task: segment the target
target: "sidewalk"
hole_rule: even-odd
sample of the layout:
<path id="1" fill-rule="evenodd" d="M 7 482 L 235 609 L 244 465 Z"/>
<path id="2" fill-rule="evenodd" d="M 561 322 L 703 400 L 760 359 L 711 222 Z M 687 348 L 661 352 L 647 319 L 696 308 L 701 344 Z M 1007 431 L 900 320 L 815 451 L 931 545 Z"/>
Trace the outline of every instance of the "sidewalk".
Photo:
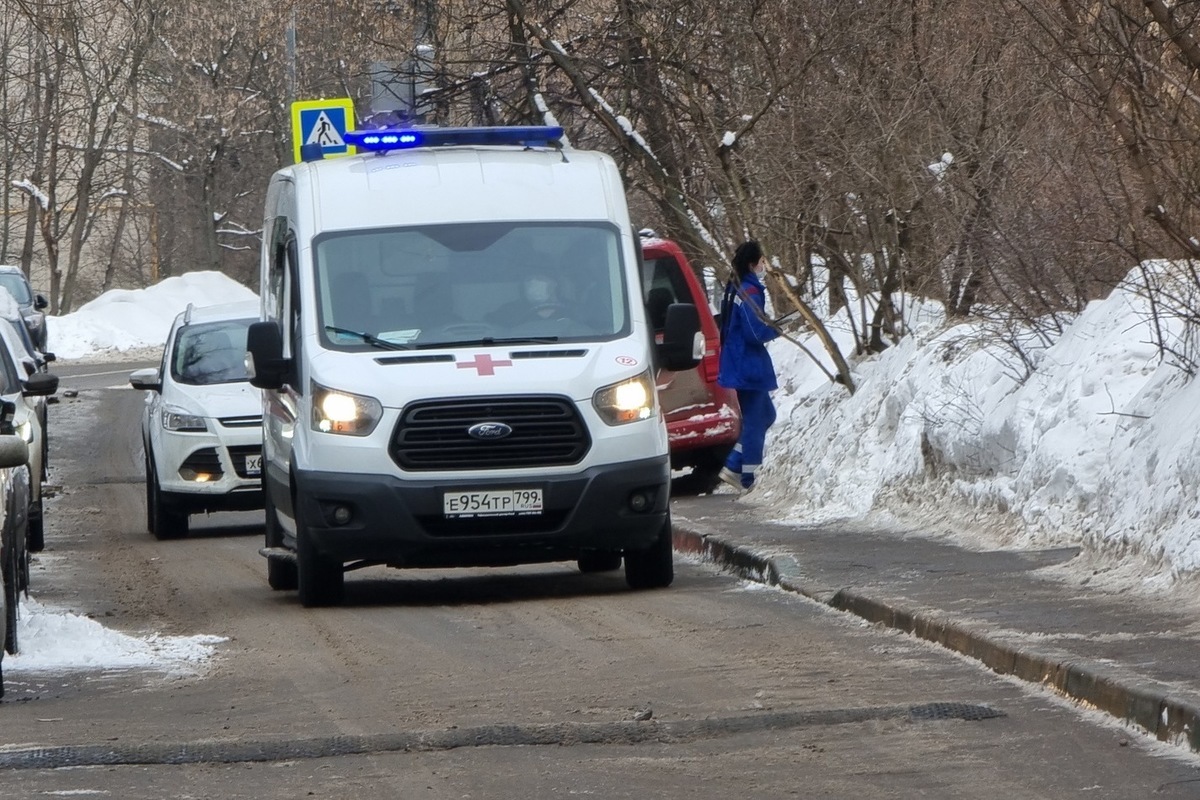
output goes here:
<path id="1" fill-rule="evenodd" d="M 675 549 L 705 558 L 748 579 L 775 585 L 873 622 L 909 632 L 976 659 L 996 672 L 1054 687 L 1062 693 L 1143 728 L 1153 736 L 1200 752 L 1200 621 L 1184 614 L 1039 576 L 1037 570 L 1074 559 L 1078 548 L 979 552 L 916 536 L 885 535 L 842 523 L 835 530 L 787 526 L 761 521 L 754 507 L 722 494 L 672 500 Z"/>

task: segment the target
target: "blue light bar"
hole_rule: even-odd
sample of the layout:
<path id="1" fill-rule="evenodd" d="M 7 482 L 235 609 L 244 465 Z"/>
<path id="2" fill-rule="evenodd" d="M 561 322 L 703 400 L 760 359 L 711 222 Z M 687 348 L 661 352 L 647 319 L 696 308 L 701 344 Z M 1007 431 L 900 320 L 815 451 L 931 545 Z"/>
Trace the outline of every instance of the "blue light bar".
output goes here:
<path id="1" fill-rule="evenodd" d="M 424 128 L 411 128 L 347 131 L 343 136 L 344 141 L 362 151 L 386 151 L 424 147 L 500 145 L 538 147 L 557 146 L 563 135 L 563 128 L 558 126 L 498 126 L 494 127 Z"/>

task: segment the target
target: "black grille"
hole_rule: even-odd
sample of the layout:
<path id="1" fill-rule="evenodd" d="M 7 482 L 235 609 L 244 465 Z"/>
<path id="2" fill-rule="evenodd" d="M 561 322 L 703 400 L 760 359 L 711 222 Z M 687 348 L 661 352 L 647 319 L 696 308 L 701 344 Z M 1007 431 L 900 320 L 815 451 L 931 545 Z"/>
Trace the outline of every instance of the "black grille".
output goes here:
<path id="1" fill-rule="evenodd" d="M 179 468 L 181 473 L 185 470 L 190 470 L 196 473 L 207 474 L 216 477 L 223 475 L 223 471 L 217 451 L 213 448 L 204 448 L 191 453 Z"/>
<path id="2" fill-rule="evenodd" d="M 402 469 L 413 471 L 487 469 L 571 465 L 581 461 L 590 447 L 588 432 L 573 403 L 562 397 L 452 398 L 418 402 L 406 407 L 391 442 L 391 456 Z M 477 440 L 467 433 L 470 427 L 481 422 L 500 422 L 512 427 L 512 433 L 504 439 Z"/>
<path id="3" fill-rule="evenodd" d="M 250 456 L 259 456 L 261 452 L 261 445 L 241 445 L 229 447 L 230 456 L 236 472 L 241 478 L 256 478 L 260 477 L 260 472 L 249 474 L 246 468 L 246 459 Z"/>

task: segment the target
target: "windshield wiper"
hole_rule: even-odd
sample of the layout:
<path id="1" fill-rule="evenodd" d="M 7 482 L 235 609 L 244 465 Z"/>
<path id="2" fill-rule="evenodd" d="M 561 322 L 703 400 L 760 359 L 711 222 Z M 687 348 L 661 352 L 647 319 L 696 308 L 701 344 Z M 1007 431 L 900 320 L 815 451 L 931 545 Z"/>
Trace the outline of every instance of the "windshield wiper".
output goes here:
<path id="1" fill-rule="evenodd" d="M 558 343 L 560 336 L 531 336 L 529 337 L 483 337 L 475 339 L 458 340 L 443 342 L 433 342 L 417 344 L 416 349 L 426 349 L 459 347 L 477 345 L 539 344 L 547 344 Z"/>
<path id="2" fill-rule="evenodd" d="M 371 333 L 351 330 L 329 325 L 325 325 L 325 332 L 334 333 L 357 337 L 367 344 L 378 348 L 392 350 L 406 350 L 413 349 L 408 345 L 394 342 L 380 338 Z"/>

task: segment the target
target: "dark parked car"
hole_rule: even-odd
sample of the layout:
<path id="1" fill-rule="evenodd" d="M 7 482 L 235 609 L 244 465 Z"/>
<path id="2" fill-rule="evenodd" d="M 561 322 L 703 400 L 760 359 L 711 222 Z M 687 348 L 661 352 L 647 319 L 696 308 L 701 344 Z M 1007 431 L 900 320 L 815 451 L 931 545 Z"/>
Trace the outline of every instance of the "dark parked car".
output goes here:
<path id="1" fill-rule="evenodd" d="M 0 639 L 4 640 L 0 652 L 0 666 L 5 652 L 14 654 L 18 651 L 17 624 L 19 596 L 28 589 L 29 567 L 26 534 L 29 497 L 28 446 L 25 440 L 13 433 L 13 416 L 16 406 L 10 401 L 0 399 L 0 613 Z M 2 671 L 0 672 L 0 697 L 3 693 Z"/>
<path id="2" fill-rule="evenodd" d="M 19 266 L 11 265 L 0 265 L 0 288 L 4 288 L 14 297 L 20 309 L 20 313 L 35 350 L 45 354 L 47 350 L 47 330 L 44 310 L 48 307 L 48 300 L 41 294 L 33 292 L 27 276 Z"/>
<path id="3" fill-rule="evenodd" d="M 643 295 L 656 337 L 661 337 L 667 308 L 672 303 L 693 303 L 700 313 L 701 331 L 705 340 L 704 356 L 697 368 L 684 372 L 658 371 L 657 380 L 660 400 L 667 424 L 672 468 L 676 470 L 690 469 L 689 473 L 675 478 L 671 490 L 678 495 L 710 492 L 719 482 L 718 475 L 725 458 L 740 435 L 740 413 L 735 392 L 717 385 L 720 346 L 719 333 L 704 286 L 677 244 L 643 231 L 642 242 L 643 268 Z"/>

